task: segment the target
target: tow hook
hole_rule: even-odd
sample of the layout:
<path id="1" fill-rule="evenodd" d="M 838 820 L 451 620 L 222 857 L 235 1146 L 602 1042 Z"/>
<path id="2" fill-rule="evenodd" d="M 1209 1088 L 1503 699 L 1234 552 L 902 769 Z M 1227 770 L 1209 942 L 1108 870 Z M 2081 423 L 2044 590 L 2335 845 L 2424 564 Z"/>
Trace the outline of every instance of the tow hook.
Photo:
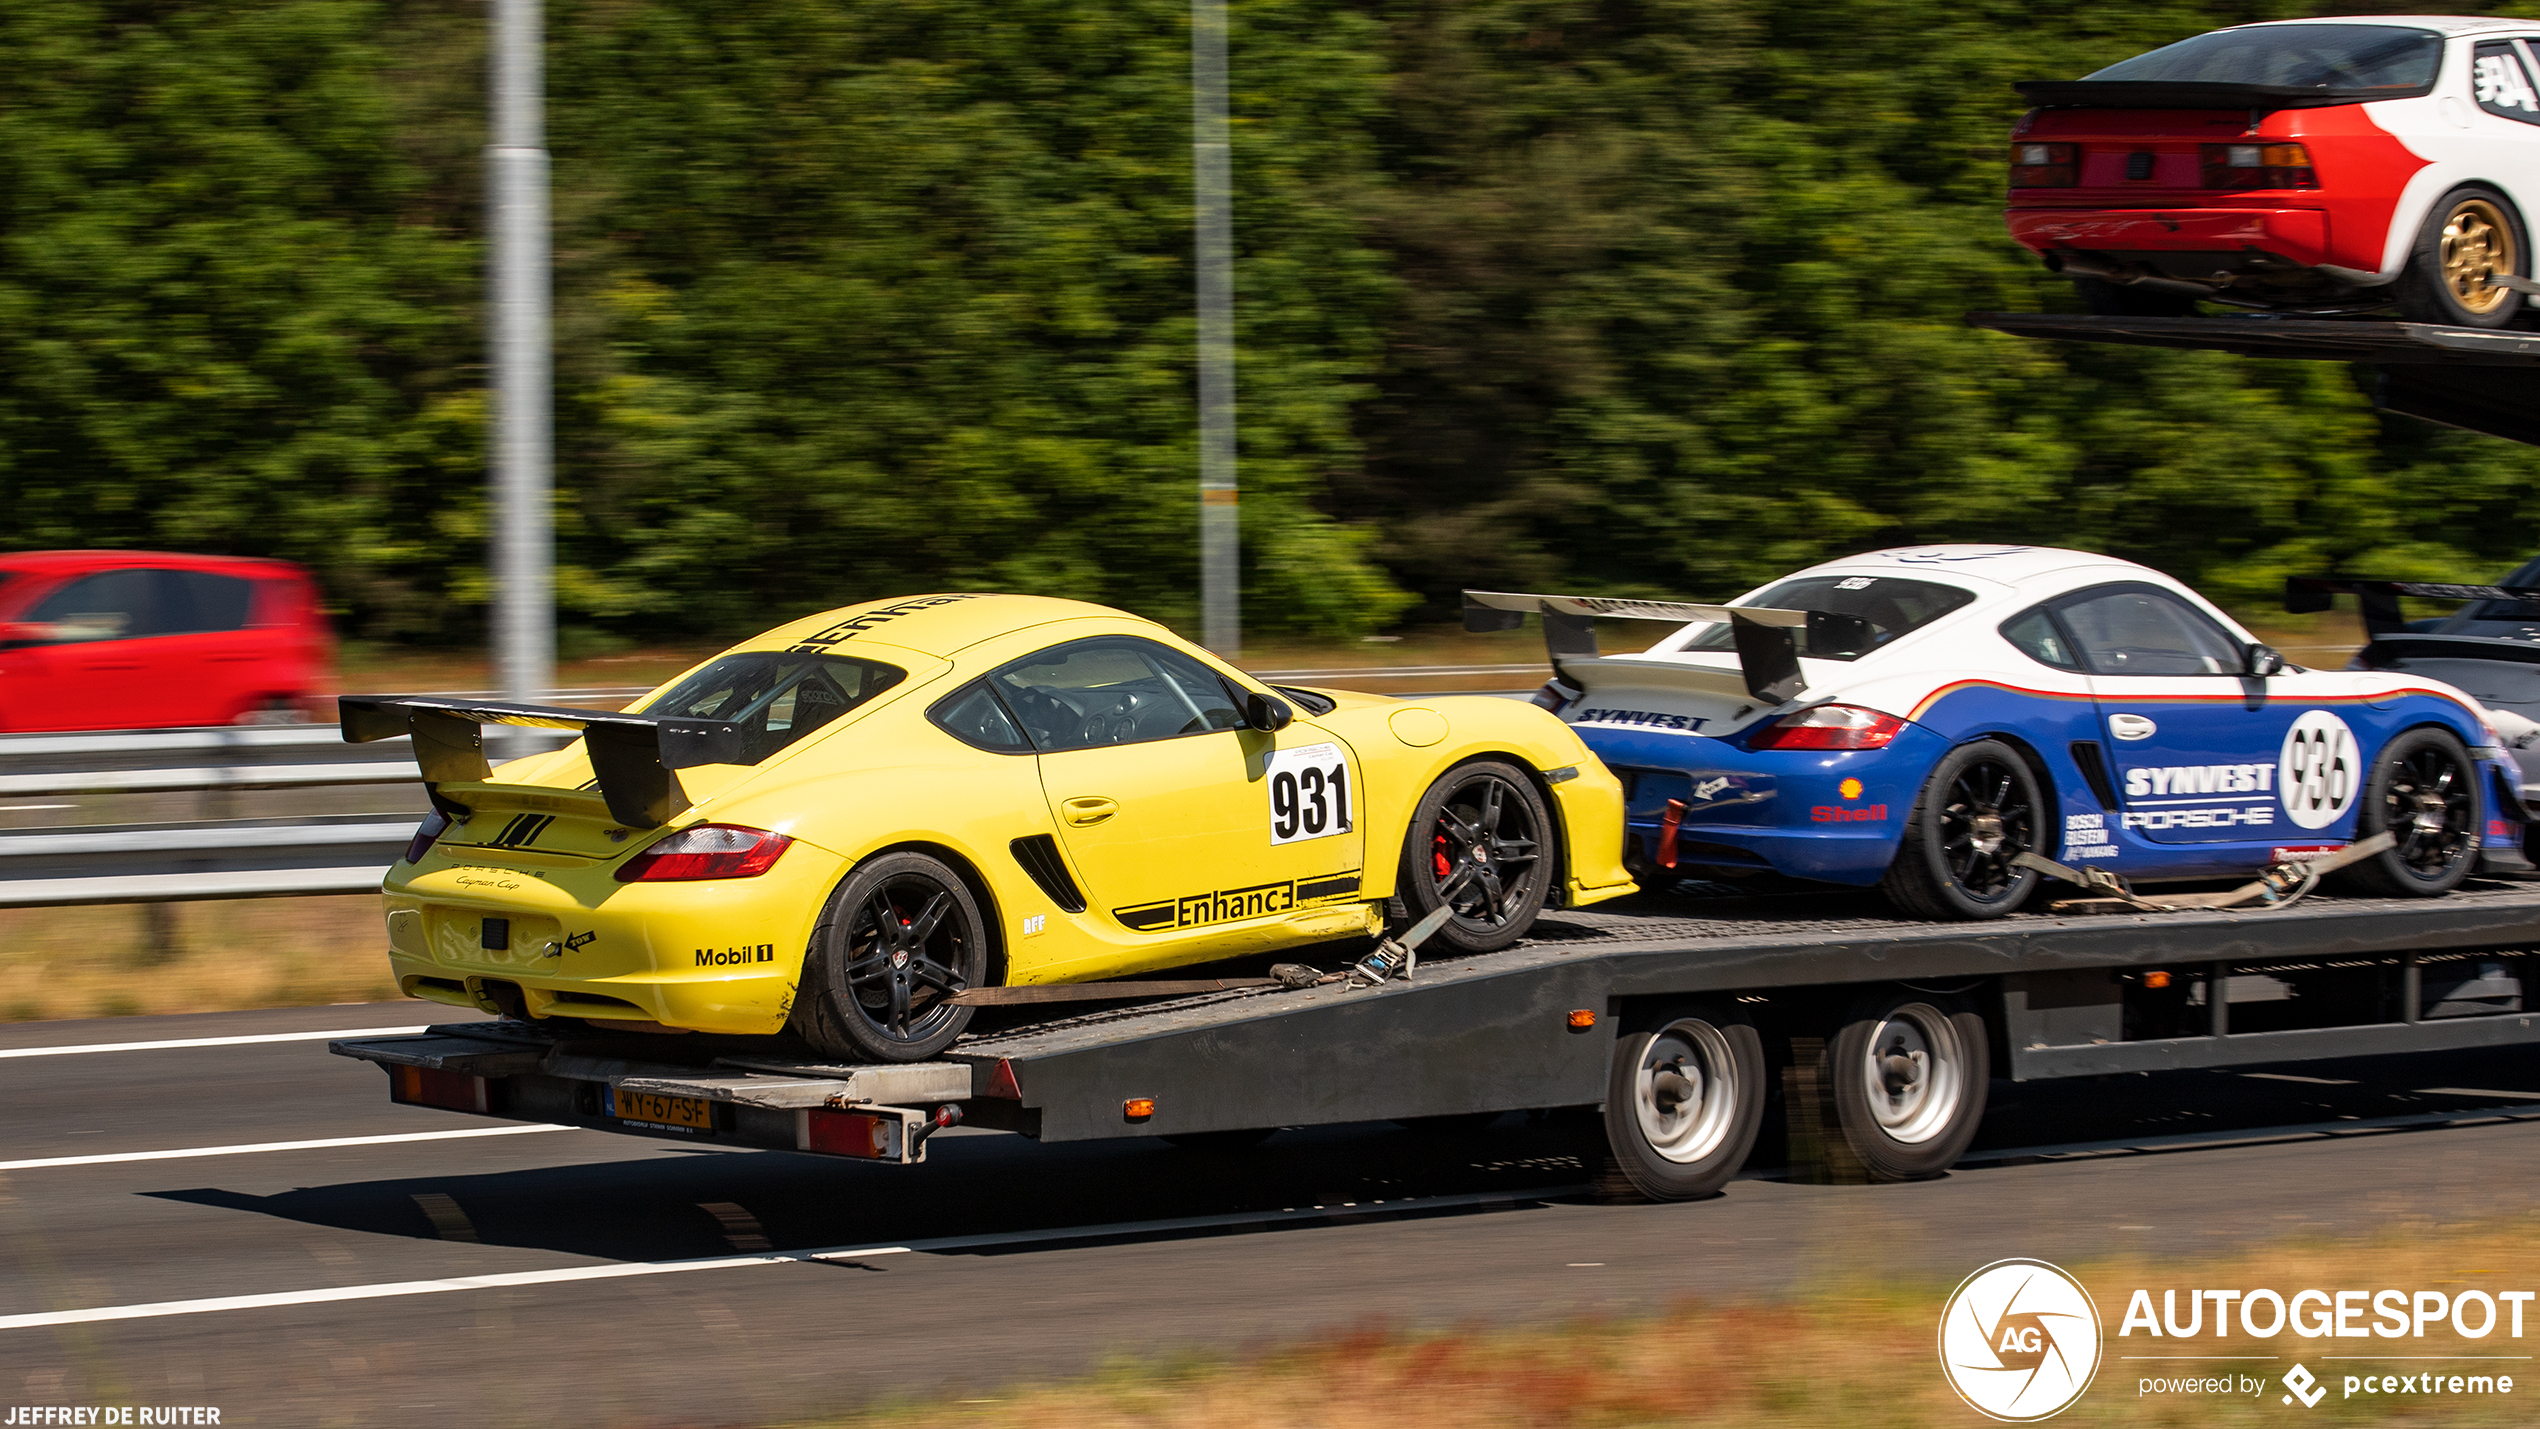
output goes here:
<path id="1" fill-rule="evenodd" d="M 962 1109 L 956 1104 L 946 1103 L 938 1106 L 930 1119 L 916 1129 L 910 1138 L 908 1152 L 912 1159 L 920 1147 L 936 1133 L 961 1123 L 963 1119 Z"/>

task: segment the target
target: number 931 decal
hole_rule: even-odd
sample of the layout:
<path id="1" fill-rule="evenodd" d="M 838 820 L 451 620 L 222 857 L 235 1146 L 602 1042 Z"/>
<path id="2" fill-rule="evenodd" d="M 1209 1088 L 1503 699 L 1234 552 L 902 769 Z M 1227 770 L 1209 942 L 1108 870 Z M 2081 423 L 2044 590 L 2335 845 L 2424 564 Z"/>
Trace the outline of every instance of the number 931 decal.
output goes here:
<path id="1" fill-rule="evenodd" d="M 1268 758 L 1266 781 L 1270 802 L 1272 845 L 1278 845 L 1321 838 L 1349 832 L 1353 826 L 1347 761 L 1337 744 L 1325 743 L 1292 749 L 1274 750 Z"/>

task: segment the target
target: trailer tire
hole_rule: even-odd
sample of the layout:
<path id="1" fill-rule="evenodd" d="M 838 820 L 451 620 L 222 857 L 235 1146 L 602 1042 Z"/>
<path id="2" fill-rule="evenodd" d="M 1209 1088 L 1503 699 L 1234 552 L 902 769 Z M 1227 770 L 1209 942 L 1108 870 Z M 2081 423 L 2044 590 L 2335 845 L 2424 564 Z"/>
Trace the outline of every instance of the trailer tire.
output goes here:
<path id="1" fill-rule="evenodd" d="M 2403 732 L 2389 741 L 2374 759 L 2358 809 L 2356 831 L 2358 840 L 2387 830 L 2399 837 L 2397 846 L 2339 871 L 2334 877 L 2350 892 L 2383 897 L 2432 897 L 2451 891 L 2474 871 L 2483 827 L 2478 771 L 2459 740 L 2444 729 L 2425 727 Z"/>
<path id="2" fill-rule="evenodd" d="M 1931 1178 L 1947 1171 L 1965 1151 L 1981 1123 L 1989 1087 L 1989 1045 L 1984 1020 L 1963 998 L 1893 990 L 1862 998 L 1826 1043 L 1819 1081 L 1832 1089 L 1837 1126 L 1862 1172 L 1873 1181 L 1902 1181 Z"/>
<path id="3" fill-rule="evenodd" d="M 934 1056 L 966 1030 L 974 1009 L 947 1005 L 949 993 L 982 985 L 988 974 L 990 936 L 976 899 L 958 873 L 930 855 L 911 851 L 884 854 L 856 867 L 836 889 L 812 934 L 791 1017 L 798 1034 L 821 1054 L 850 1061 L 917 1062 Z"/>
<path id="4" fill-rule="evenodd" d="M 2037 776 L 2022 752 L 2004 741 L 1985 739 L 1958 746 L 1941 759 L 1916 797 L 1896 855 L 1880 887 L 1903 911 L 1931 920 L 1971 920 L 2005 916 L 2019 908 L 2042 879 L 2034 869 L 2014 867 L 2009 861 L 2019 853 L 2036 851 L 2047 809 Z"/>
<path id="5" fill-rule="evenodd" d="M 1544 905 L 1551 881 L 1558 874 L 1549 811 L 1531 779 L 1516 767 L 1498 760 L 1479 760 L 1452 768 L 1435 781 L 1421 799 L 1407 830 L 1398 882 L 1399 892 L 1415 919 L 1451 902 L 1456 910 L 1435 936 L 1438 945 L 1460 952 L 1476 953 L 1500 950 L 1525 935 Z"/>
<path id="6" fill-rule="evenodd" d="M 1680 1201 L 1715 1195 L 1748 1159 L 1761 1124 L 1766 1092 L 1762 1041 L 1751 1021 L 1731 1005 L 1695 1001 L 1654 1009 L 1627 1022 L 1614 1050 L 1602 1119 L 1603 1137 L 1588 1156 L 1591 1178 L 1600 1199 L 1623 1201 Z"/>

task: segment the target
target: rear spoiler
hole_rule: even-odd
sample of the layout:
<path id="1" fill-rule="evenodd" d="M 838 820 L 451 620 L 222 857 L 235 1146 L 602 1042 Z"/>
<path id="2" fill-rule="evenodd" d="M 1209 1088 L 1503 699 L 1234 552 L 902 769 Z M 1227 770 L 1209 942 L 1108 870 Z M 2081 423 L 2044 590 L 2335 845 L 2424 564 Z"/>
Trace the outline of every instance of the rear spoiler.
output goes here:
<path id="1" fill-rule="evenodd" d="M 426 696 L 372 695 L 339 698 L 341 732 L 346 742 L 362 743 L 410 735 L 431 802 L 447 816 L 466 817 L 468 806 L 441 793 L 440 785 L 485 781 L 491 773 L 482 745 L 482 726 L 490 724 L 577 732 L 582 737 L 611 817 L 630 828 L 647 829 L 662 825 L 693 805 L 677 776 L 677 769 L 709 764 L 746 762 L 742 729 L 733 723 L 494 701 L 475 701 Z"/>
<path id="2" fill-rule="evenodd" d="M 2356 594 L 2367 632 L 2376 637 L 2406 630 L 2398 599 L 2403 596 L 2456 601 L 2487 600 L 2540 600 L 2540 588 L 2406 581 L 2292 577 L 2287 579 L 2283 604 L 2290 613 L 2311 613 L 2330 609 L 2334 594 Z"/>
<path id="3" fill-rule="evenodd" d="M 1775 706 L 1795 697 L 1805 688 L 1795 631 L 1847 618 L 1815 612 L 1619 598 L 1568 596 L 1465 590 L 1463 594 L 1463 621 L 1466 631 L 1482 633 L 1517 629 L 1527 613 L 1541 616 L 1549 656 L 1557 672 L 1564 658 L 1595 658 L 1600 654 L 1592 622 L 1596 616 L 1664 621 L 1679 624 L 1696 622 L 1729 623 L 1747 690 L 1756 699 Z"/>

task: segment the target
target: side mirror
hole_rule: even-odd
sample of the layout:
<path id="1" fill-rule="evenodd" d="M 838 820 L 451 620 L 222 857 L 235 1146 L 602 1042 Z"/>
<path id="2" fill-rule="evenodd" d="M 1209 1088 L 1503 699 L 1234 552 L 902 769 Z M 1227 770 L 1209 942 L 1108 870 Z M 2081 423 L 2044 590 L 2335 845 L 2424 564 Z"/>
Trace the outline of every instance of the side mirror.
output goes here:
<path id="1" fill-rule="evenodd" d="M 2245 647 L 2244 674 L 2253 677 L 2263 678 L 2281 673 L 2287 664 L 2281 653 L 2266 645 L 2254 642 Z"/>
<path id="2" fill-rule="evenodd" d="M 1276 732 L 1288 726 L 1294 717 L 1291 707 L 1283 701 L 1269 695 L 1258 693 L 1247 693 L 1244 711 L 1246 726 L 1262 732 Z"/>

